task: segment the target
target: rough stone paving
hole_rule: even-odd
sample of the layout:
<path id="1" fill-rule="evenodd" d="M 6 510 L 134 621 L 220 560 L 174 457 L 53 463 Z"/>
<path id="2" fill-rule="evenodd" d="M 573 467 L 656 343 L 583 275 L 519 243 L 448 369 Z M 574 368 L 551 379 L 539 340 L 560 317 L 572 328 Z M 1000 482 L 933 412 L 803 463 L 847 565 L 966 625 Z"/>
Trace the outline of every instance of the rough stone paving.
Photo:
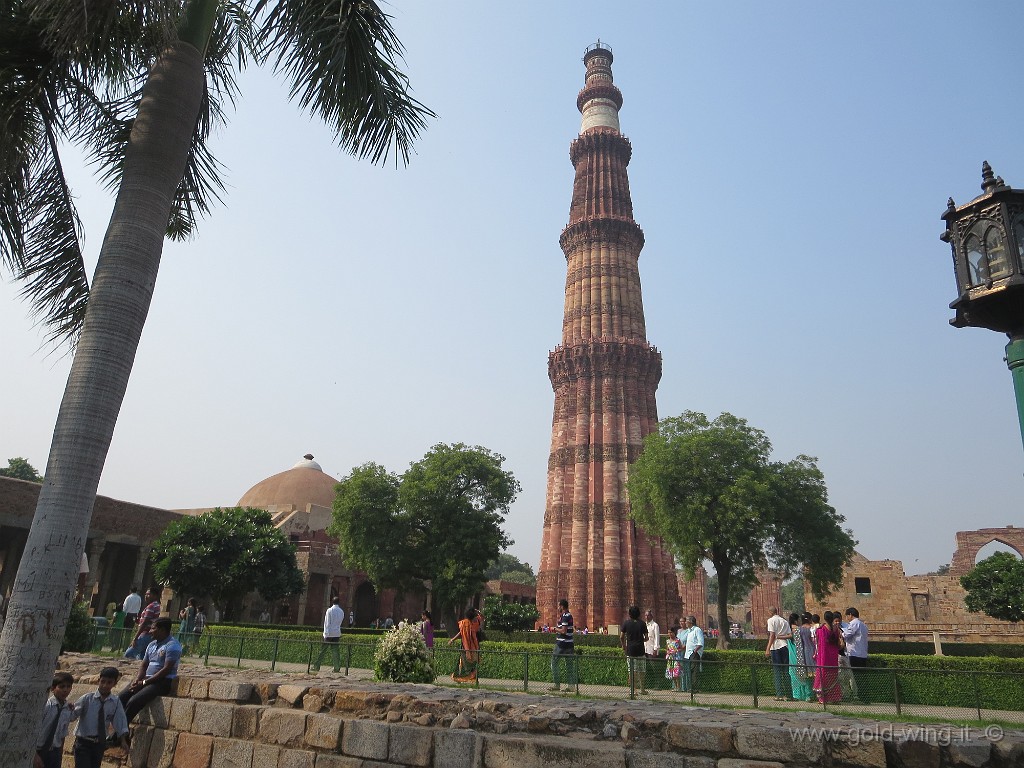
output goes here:
<path id="1" fill-rule="evenodd" d="M 549 768 L 556 766 L 608 768 L 777 768 L 819 765 L 840 768 L 1006 768 L 1024 766 L 1024 731 L 986 732 L 980 727 L 902 724 L 845 718 L 821 713 L 721 710 L 644 701 L 606 701 L 417 685 L 386 684 L 348 678 L 208 668 L 184 664 L 177 696 L 159 700 L 139 716 L 129 754 L 110 749 L 104 764 L 170 768 L 369 768 L 373 766 L 435 766 L 442 768 Z M 75 697 L 95 688 L 97 671 L 111 660 L 79 654 L 62 655 L 60 666 L 76 675 Z M 139 667 L 124 660 L 118 664 L 128 680 Z M 71 765 L 70 737 L 66 744 L 65 765 Z"/>

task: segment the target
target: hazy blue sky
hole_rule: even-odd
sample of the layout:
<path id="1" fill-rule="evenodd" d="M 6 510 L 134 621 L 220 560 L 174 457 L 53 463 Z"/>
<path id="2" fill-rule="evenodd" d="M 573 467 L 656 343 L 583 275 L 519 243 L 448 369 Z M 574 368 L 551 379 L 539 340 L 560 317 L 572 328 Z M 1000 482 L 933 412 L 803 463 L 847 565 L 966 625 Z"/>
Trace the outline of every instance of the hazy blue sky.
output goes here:
<path id="1" fill-rule="evenodd" d="M 947 195 L 962 204 L 978 194 L 983 159 L 1012 186 L 1024 186 L 1024 111 L 1020 97 L 1024 5 L 1012 2 L 788 3 L 396 2 L 391 7 L 416 96 L 438 112 L 408 169 L 376 168 L 337 152 L 325 127 L 301 114 L 267 70 L 246 73 L 239 108 L 214 145 L 230 172 L 227 198 L 192 243 L 167 246 L 153 305 L 100 488 L 104 495 L 167 508 L 231 505 L 254 483 L 313 453 L 328 473 L 340 477 L 370 459 L 399 472 L 438 441 L 480 444 L 504 454 L 524 489 L 507 522 L 515 555 L 537 566 L 553 399 L 546 373 L 547 354 L 560 340 L 565 264 L 557 239 L 567 220 L 573 176 L 567 148 L 580 129 L 575 96 L 583 84 L 582 53 L 598 37 L 613 47 L 615 80 L 625 96 L 620 122 L 634 149 L 629 171 L 636 218 L 647 236 L 640 263 L 649 338 L 664 354 L 658 413 L 731 411 L 768 432 L 780 460 L 802 453 L 818 456 L 831 496 L 869 558 L 901 559 L 910 574 L 950 561 L 956 530 L 1021 523 L 1024 456 L 1000 334 L 948 326 L 955 289 L 949 247 L 938 240 Z M 67 359 L 46 353 L 14 286 L 0 283 L 4 395 L 0 402 L 0 459 L 23 455 L 42 471 L 68 367 Z M 75 169 L 88 253 L 94 260 L 112 203 L 83 169 Z"/>

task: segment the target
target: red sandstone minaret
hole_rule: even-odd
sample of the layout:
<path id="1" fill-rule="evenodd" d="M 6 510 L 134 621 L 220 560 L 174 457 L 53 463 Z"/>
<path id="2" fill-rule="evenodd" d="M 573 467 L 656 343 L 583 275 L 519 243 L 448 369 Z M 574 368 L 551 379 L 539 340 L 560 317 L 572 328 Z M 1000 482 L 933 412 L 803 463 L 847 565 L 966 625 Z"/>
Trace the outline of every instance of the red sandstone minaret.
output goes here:
<path id="1" fill-rule="evenodd" d="M 623 98 L 612 80 L 612 50 L 599 42 L 585 52 L 586 82 L 576 101 L 583 118 L 579 137 L 570 146 L 570 157 L 576 172 L 568 225 L 559 239 L 567 264 L 562 342 L 549 356 L 548 366 L 555 399 L 537 599 L 543 622 L 553 619 L 559 598 L 568 599 L 577 627 L 620 626 L 631 603 L 650 610 L 666 629 L 682 609 L 672 557 L 659 539 L 649 537 L 630 520 L 626 484 L 630 464 L 641 451 L 643 438 L 657 427 L 656 389 L 661 376 L 661 355 L 646 339 L 638 261 L 645 237 L 633 218 L 627 171 L 632 146 L 619 130 L 618 112 Z"/>

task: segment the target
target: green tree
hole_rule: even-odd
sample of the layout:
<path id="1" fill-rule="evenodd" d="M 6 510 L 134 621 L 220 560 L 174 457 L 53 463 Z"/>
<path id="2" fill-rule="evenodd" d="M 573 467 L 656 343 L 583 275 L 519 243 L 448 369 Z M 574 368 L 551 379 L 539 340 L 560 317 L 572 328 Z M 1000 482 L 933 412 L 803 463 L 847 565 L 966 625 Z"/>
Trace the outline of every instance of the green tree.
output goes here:
<path id="1" fill-rule="evenodd" d="M 511 472 L 501 469 L 505 458 L 482 447 L 437 444 L 400 477 L 370 462 L 354 469 L 339 484 L 329 533 L 337 538 L 342 556 L 350 567 L 364 570 L 378 587 L 407 590 L 428 582 L 438 607 L 457 609 L 483 585 L 487 568 L 511 542 L 500 527 L 521 487 Z"/>
<path id="2" fill-rule="evenodd" d="M 536 605 L 531 603 L 519 603 L 503 601 L 499 595 L 488 595 L 485 599 L 483 612 L 486 617 L 486 626 L 488 630 L 507 632 L 527 631 L 533 629 L 540 615 Z"/>
<path id="3" fill-rule="evenodd" d="M 780 610 L 784 616 L 794 612 L 802 614 L 805 610 L 805 593 L 803 579 L 797 578 L 783 584 L 780 589 L 781 595 L 781 603 Z"/>
<path id="4" fill-rule="evenodd" d="M 487 580 L 498 579 L 515 583 L 536 586 L 536 576 L 531 566 L 507 552 L 502 552 L 490 565 L 487 570 L 485 576 Z"/>
<path id="5" fill-rule="evenodd" d="M 0 643 L 0 732 L 16 734 L 0 744 L 1 765 L 26 765 L 32 754 L 32 733 L 18 725 L 37 717 L 66 623 L 98 485 L 152 298 L 165 234 L 186 235 L 220 190 L 217 161 L 206 151 L 206 137 L 223 116 L 217 94 L 234 98 L 234 71 L 250 63 L 269 63 L 288 80 L 300 105 L 329 124 L 343 150 L 375 162 L 386 161 L 391 151 L 407 162 L 413 141 L 433 114 L 410 95 L 408 80 L 398 67 L 403 47 L 375 0 L 237 0 L 162 0 L 74 2 L 63 0 L 9 0 L 0 5 L 0 258 L 18 278 L 41 289 L 29 295 L 56 337 L 69 339 L 76 349 L 54 431 L 42 489 L 25 551 L 41 553 L 22 561 Z M 118 192 L 91 286 L 87 285 L 75 230 L 77 223 L 56 154 L 63 131 L 90 151 Z M 49 618 L 42 632 L 23 633 L 28 623 L 45 612 Z"/>
<path id="6" fill-rule="evenodd" d="M 710 574 L 707 579 L 706 588 L 706 596 L 709 603 L 717 604 L 719 591 L 719 582 L 717 574 Z M 738 585 L 734 582 L 731 586 L 727 604 L 740 604 L 745 600 L 746 594 L 742 585 Z"/>
<path id="7" fill-rule="evenodd" d="M 960 578 L 961 584 L 967 592 L 965 603 L 970 612 L 982 612 L 998 620 L 1017 622 L 1024 620 L 1024 561 L 1008 552 L 998 552 L 978 563 L 971 571 Z"/>
<path id="8" fill-rule="evenodd" d="M 628 483 L 632 516 L 645 530 L 664 539 L 689 578 L 702 561 L 710 559 L 718 577 L 718 626 L 728 628 L 727 597 L 737 589 L 748 589 L 757 583 L 756 570 L 769 567 L 791 574 L 800 572 L 819 599 L 842 582 L 843 568 L 852 556 L 855 543 L 850 532 L 841 528 L 844 518 L 828 505 L 825 481 L 813 458 L 802 456 L 788 462 L 770 462 L 771 446 L 766 434 L 727 412 L 710 422 L 704 414 L 689 411 L 659 423 L 658 431 L 645 438 L 643 452 L 631 468 Z M 718 648 L 728 648 L 728 632 L 720 632 Z"/>
<path id="9" fill-rule="evenodd" d="M 237 617 L 242 598 L 254 590 L 268 602 L 300 593 L 304 587 L 304 578 L 296 563 L 295 547 L 273 523 L 272 516 L 265 510 L 235 507 L 215 509 L 197 516 L 187 516 L 171 523 L 154 542 L 151 557 L 154 575 L 159 582 L 168 584 L 178 593 L 186 596 L 207 595 L 223 610 L 226 618 Z"/>
<path id="10" fill-rule="evenodd" d="M 43 477 L 39 475 L 36 469 L 25 459 L 21 457 L 17 457 L 8 459 L 8 467 L 5 469 L 0 469 L 0 476 L 40 483 L 43 481 Z"/>
<path id="11" fill-rule="evenodd" d="M 69 619 L 66 625 L 61 651 L 81 652 L 86 653 L 92 650 L 92 642 L 95 630 L 91 613 L 92 609 L 90 604 L 87 600 L 73 603 L 70 613 Z"/>

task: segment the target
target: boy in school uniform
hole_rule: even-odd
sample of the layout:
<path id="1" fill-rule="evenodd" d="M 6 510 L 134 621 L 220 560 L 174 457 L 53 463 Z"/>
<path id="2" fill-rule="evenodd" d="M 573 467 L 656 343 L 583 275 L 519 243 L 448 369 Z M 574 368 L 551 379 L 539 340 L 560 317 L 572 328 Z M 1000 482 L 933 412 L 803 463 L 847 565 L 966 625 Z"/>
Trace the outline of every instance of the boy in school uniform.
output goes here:
<path id="1" fill-rule="evenodd" d="M 120 742 L 120 746 L 127 747 L 128 723 L 123 706 L 119 698 L 111 693 L 119 677 L 119 671 L 114 667 L 105 667 L 100 672 L 97 691 L 86 694 L 79 698 L 75 705 L 78 721 L 74 751 L 75 768 L 100 768 L 104 752 L 108 745 L 108 737 L 113 736 Z"/>
<path id="2" fill-rule="evenodd" d="M 36 743 L 36 753 L 33 759 L 33 768 L 60 768 L 62 760 L 62 749 L 69 725 L 76 718 L 75 705 L 66 701 L 74 683 L 74 677 L 68 672 L 59 672 L 54 675 L 50 689 L 51 695 L 44 706 L 40 728 Z"/>

